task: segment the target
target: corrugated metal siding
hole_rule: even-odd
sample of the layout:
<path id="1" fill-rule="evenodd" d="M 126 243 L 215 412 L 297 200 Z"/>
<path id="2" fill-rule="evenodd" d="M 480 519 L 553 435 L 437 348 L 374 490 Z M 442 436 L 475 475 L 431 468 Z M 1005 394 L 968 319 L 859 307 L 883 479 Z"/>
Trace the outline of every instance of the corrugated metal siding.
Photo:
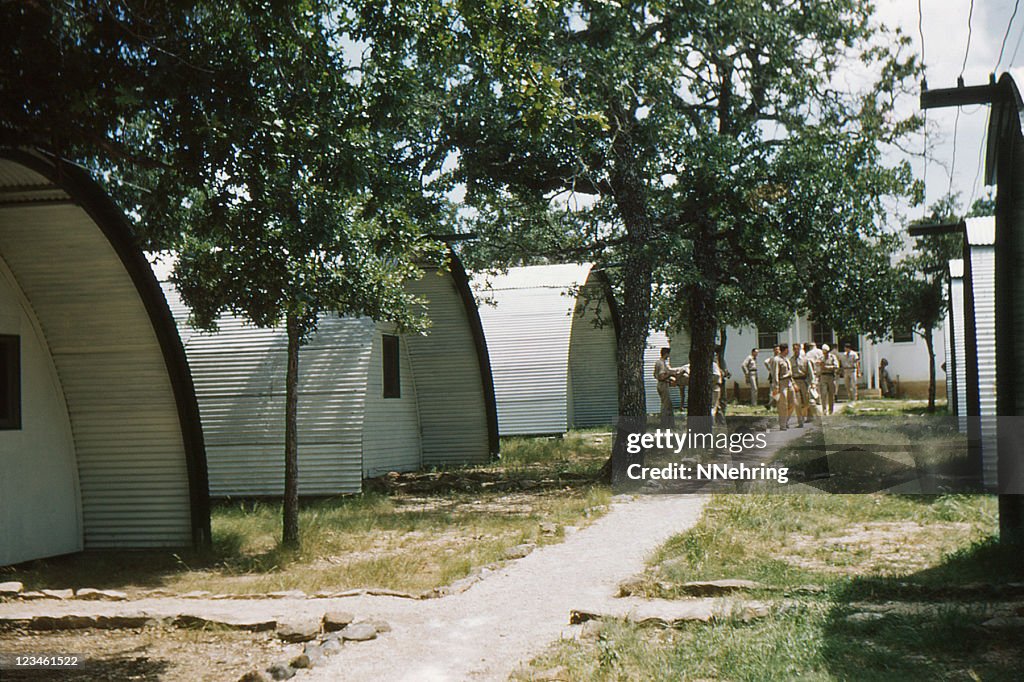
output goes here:
<path id="1" fill-rule="evenodd" d="M 660 412 L 660 398 L 657 392 L 657 382 L 653 375 L 654 364 L 660 356 L 660 348 L 670 346 L 668 336 L 662 331 L 649 332 L 644 353 L 644 377 L 646 408 L 647 413 L 655 413 Z"/>
<path id="2" fill-rule="evenodd" d="M 954 409 L 953 398 L 953 375 L 954 369 L 952 351 L 951 324 L 951 318 L 947 312 L 943 325 L 945 370 L 944 374 L 945 378 L 945 390 L 947 403 L 947 408 L 952 415 Z"/>
<path id="3" fill-rule="evenodd" d="M 408 285 L 409 290 L 427 299 L 432 326 L 425 336 L 406 336 L 418 393 L 423 463 L 427 466 L 478 463 L 484 463 L 490 460 L 487 414 L 477 348 L 470 325 L 465 305 L 450 274 L 428 269 L 424 277 Z"/>
<path id="4" fill-rule="evenodd" d="M 603 283 L 589 281 L 580 291 L 573 316 L 569 354 L 570 408 L 570 424 L 577 428 L 613 424 L 618 413 L 616 356 L 617 340 Z"/>
<path id="5" fill-rule="evenodd" d="M 207 334 L 187 326 L 188 311 L 170 282 L 161 284 L 182 334 L 194 380 L 206 441 L 211 496 L 278 496 L 283 494 L 285 390 L 287 340 L 284 328 L 258 329 L 233 316 L 222 316 L 217 333 Z M 376 326 L 370 319 L 341 318 L 331 314 L 322 318 L 317 335 L 300 350 L 298 427 L 299 453 L 299 490 L 302 495 L 326 495 L 360 491 L 362 474 L 362 438 L 367 376 Z"/>
<path id="6" fill-rule="evenodd" d="M 967 218 L 967 232 L 971 265 L 971 280 L 973 289 L 978 371 L 978 389 L 981 424 L 983 484 L 988 487 L 994 487 L 997 482 L 996 385 L 995 284 L 994 218 Z"/>
<path id="7" fill-rule="evenodd" d="M 22 424 L 20 430 L 0 430 L 0 566 L 81 550 L 83 538 L 75 446 L 62 387 L 43 333 L 31 307 L 6 264 L 0 256 L 0 333 L 19 336 L 20 355 Z"/>
<path id="8" fill-rule="evenodd" d="M 967 421 L 966 374 L 965 339 L 965 308 L 963 274 L 963 262 L 959 260 L 950 261 L 950 307 L 953 320 L 953 337 L 954 379 L 956 383 L 956 400 L 955 413 L 958 417 L 958 428 L 962 431 L 966 431 Z"/>
<path id="9" fill-rule="evenodd" d="M 75 441 L 86 548 L 126 546 L 175 546 L 191 544 L 190 502 L 186 461 L 177 408 L 160 345 L 138 292 L 111 244 L 82 209 L 67 204 L 3 209 L 4 228 L 0 233 L 0 249 L 36 314 L 48 344 L 63 387 Z M 18 165 L 4 161 L 5 177 L 17 174 Z M 25 170 L 28 183 L 43 182 L 43 177 Z"/>
<path id="10" fill-rule="evenodd" d="M 383 398 L 383 371 L 382 334 L 394 334 L 393 325 L 378 325 L 378 331 L 374 334 L 368 370 L 366 401 L 366 413 L 363 431 L 363 471 L 365 476 L 375 476 L 392 471 L 413 471 L 421 467 L 421 444 L 416 381 L 405 338 L 399 338 L 399 362 L 400 398 Z"/>
<path id="11" fill-rule="evenodd" d="M 490 357 L 496 397 L 499 433 L 505 435 L 559 434 L 568 430 L 568 360 L 575 297 L 571 290 L 584 284 L 590 269 L 589 265 L 553 265 L 511 268 L 506 275 L 491 277 L 478 274 L 473 281 Z"/>

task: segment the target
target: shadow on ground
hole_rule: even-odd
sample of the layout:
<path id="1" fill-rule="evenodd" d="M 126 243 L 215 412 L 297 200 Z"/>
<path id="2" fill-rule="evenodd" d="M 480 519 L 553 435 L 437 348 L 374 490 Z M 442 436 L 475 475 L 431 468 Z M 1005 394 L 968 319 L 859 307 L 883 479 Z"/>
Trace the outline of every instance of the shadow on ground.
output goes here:
<path id="1" fill-rule="evenodd" d="M 1020 680 L 1024 656 L 1024 588 L 1024 565 L 1020 560 L 1021 548 L 1002 546 L 990 539 L 951 555 L 946 562 L 917 573 L 896 578 L 858 577 L 836 587 L 823 630 L 822 657 L 837 679 L 880 680 L 902 679 L 913 680 L 957 679 L 970 680 Z"/>

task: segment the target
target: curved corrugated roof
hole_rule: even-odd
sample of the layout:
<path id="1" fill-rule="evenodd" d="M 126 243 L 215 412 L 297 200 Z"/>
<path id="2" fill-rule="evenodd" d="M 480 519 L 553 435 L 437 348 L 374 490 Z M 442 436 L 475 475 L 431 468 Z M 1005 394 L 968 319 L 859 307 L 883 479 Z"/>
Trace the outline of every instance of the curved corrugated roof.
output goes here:
<path id="1" fill-rule="evenodd" d="M 210 540 L 205 454 L 192 380 L 175 326 L 155 279 L 122 212 L 84 169 L 41 152 L 0 148 L 0 179 L 4 225 L 0 233 L 0 252 L 37 319 L 63 391 L 74 436 L 82 509 L 82 527 L 85 547 L 177 546 Z"/>
<path id="2" fill-rule="evenodd" d="M 498 415 L 499 432 L 503 435 L 560 434 L 578 422 L 582 425 L 611 423 L 617 411 L 617 395 L 615 387 L 615 341 L 617 318 L 607 279 L 589 263 L 515 267 L 499 275 L 479 273 L 472 279 L 490 357 Z M 582 362 L 569 362 L 575 324 L 579 331 L 581 352 L 594 355 Z M 585 367 L 592 380 L 585 387 L 581 381 L 571 381 L 571 365 Z M 611 316 L 611 323 L 602 330 L 599 325 L 581 326 L 590 324 L 598 306 L 601 315 Z"/>

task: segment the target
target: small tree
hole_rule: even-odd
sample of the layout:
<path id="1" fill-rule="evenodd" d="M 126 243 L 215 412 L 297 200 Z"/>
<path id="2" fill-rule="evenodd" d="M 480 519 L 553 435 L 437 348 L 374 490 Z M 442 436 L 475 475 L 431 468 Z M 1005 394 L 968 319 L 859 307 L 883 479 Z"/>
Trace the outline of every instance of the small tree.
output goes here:
<path id="1" fill-rule="evenodd" d="M 434 39 L 443 40 L 446 16 L 416 2 L 391 3 L 389 14 L 373 2 L 312 0 L 298 3 L 215 2 L 155 3 L 115 0 L 103 3 L 73 2 L 4 3 L 0 23 L 4 54 L 0 71 L 0 143 L 37 144 L 98 169 L 137 217 L 139 234 L 150 245 L 179 251 L 173 279 L 198 326 L 213 328 L 220 313 L 233 313 L 260 327 L 283 324 L 288 336 L 283 544 L 298 545 L 297 429 L 299 350 L 324 313 L 367 315 L 410 328 L 426 323 L 404 283 L 419 274 L 415 262 L 437 253 L 437 244 L 418 236 L 438 216 L 441 200 L 424 191 L 422 178 L 437 162 L 426 143 L 436 117 L 427 94 L 443 88 L 444 71 L 419 68 Z"/>

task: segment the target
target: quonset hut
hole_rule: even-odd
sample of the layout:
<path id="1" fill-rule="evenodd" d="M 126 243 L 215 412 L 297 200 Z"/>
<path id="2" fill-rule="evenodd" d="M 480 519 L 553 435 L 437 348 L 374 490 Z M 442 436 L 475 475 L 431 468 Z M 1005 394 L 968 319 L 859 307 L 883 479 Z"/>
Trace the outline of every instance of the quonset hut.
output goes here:
<path id="1" fill-rule="evenodd" d="M 177 547 L 208 542 L 210 529 L 203 441 L 191 379 L 174 323 L 156 280 L 120 211 L 82 169 L 36 152 L 0 148 L 0 506 L 0 565 L 95 548 Z"/>
<path id="2" fill-rule="evenodd" d="M 498 427 L 501 435 L 540 435 L 563 434 L 567 429 L 612 424 L 618 412 L 616 367 L 618 316 L 607 276 L 588 263 L 515 267 L 500 275 L 477 274 L 473 281 L 491 360 L 498 414 Z"/>
<path id="3" fill-rule="evenodd" d="M 433 324 L 426 335 L 397 335 L 392 326 L 366 318 L 324 316 L 313 339 L 300 350 L 298 425 L 299 493 L 306 497 L 360 492 L 363 478 L 394 471 L 486 462 L 498 453 L 497 423 L 487 350 L 468 280 L 460 263 L 453 255 L 448 271 L 428 268 L 424 276 L 407 287 L 429 301 L 427 312 Z M 177 319 L 194 377 L 208 450 L 210 493 L 215 497 L 275 497 L 283 494 L 284 474 L 286 334 L 283 326 L 261 330 L 232 315 L 221 317 L 217 333 L 205 333 L 188 325 L 188 311 L 167 278 L 171 263 L 166 259 L 157 263 L 166 296 Z"/>

